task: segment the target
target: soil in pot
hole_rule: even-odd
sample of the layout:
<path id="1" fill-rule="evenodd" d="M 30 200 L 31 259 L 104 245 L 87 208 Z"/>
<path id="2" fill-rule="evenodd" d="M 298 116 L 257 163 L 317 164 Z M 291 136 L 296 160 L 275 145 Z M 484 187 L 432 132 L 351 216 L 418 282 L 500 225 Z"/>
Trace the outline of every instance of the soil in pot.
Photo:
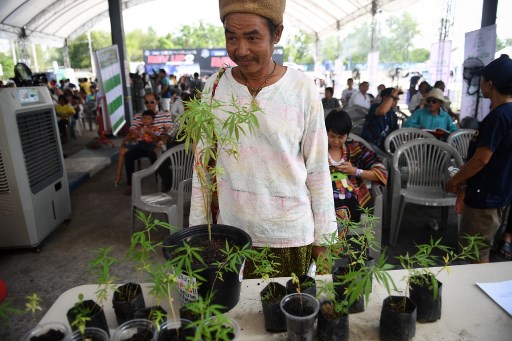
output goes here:
<path id="1" fill-rule="evenodd" d="M 37 326 L 30 331 L 23 337 L 22 341 L 59 341 L 64 339 L 70 332 L 69 328 L 64 323 L 58 322 L 49 322 Z"/>
<path id="2" fill-rule="evenodd" d="M 51 329 L 53 330 L 49 330 L 46 334 L 37 336 L 33 336 L 28 339 L 28 340 L 33 341 L 55 341 L 62 340 L 65 338 L 65 334 L 61 331 Z"/>
<path id="3" fill-rule="evenodd" d="M 409 341 L 415 336 L 416 328 L 416 306 L 408 297 L 398 296 L 389 296 L 388 298 L 384 299 L 380 319 L 380 339 L 383 341 Z"/>
<path id="4" fill-rule="evenodd" d="M 410 299 L 417 305 L 417 321 L 421 323 L 428 323 L 437 321 L 441 318 L 442 306 L 442 283 L 438 281 L 438 290 L 437 295 L 435 298 L 433 289 L 420 284 L 411 277 L 410 286 Z M 422 280 L 421 283 L 431 283 L 430 280 Z"/>
<path id="5" fill-rule="evenodd" d="M 83 314 L 90 318 L 90 320 L 86 322 L 86 327 L 95 327 L 103 330 L 110 336 L 109 330 L 103 308 L 97 304 L 92 300 L 85 300 L 75 305 L 70 309 L 69 309 L 66 315 L 69 323 L 73 330 L 77 330 L 76 326 L 72 326 L 73 323 L 79 315 Z"/>
<path id="6" fill-rule="evenodd" d="M 155 311 L 159 311 L 163 316 L 164 319 L 166 319 L 167 313 L 165 309 L 158 305 L 159 306 L 144 307 L 146 308 L 139 309 L 134 312 L 134 318 L 139 319 L 144 319 L 152 321 L 154 321 L 154 315 L 153 315 Z"/>
<path id="7" fill-rule="evenodd" d="M 139 284 L 131 283 L 127 283 L 117 288 L 113 295 L 112 302 L 116 317 L 118 325 L 120 325 L 126 322 L 135 318 L 135 312 L 139 309 L 145 308 L 144 296 L 143 295 L 141 286 Z"/>
<path id="8" fill-rule="evenodd" d="M 286 287 L 279 283 L 274 282 L 270 282 L 260 293 L 265 324 L 265 329 L 269 332 L 282 332 L 286 331 L 286 321 L 284 313 L 281 309 L 280 304 L 281 300 L 286 296 L 287 292 Z"/>
<path id="9" fill-rule="evenodd" d="M 190 326 L 191 321 L 184 319 L 180 319 L 180 323 L 176 323 L 171 321 L 166 322 L 162 325 L 158 334 L 158 341 L 183 341 L 190 340 L 195 336 L 196 329 Z"/>
<path id="10" fill-rule="evenodd" d="M 165 258 L 169 259 L 173 258 L 173 252 L 185 242 L 190 245 L 196 247 L 203 247 L 207 245 L 208 249 L 201 251 L 201 256 L 207 264 L 211 264 L 225 261 L 225 255 L 220 250 L 225 249 L 226 240 L 232 246 L 236 246 L 242 248 L 247 245 L 252 248 L 252 241 L 249 235 L 242 230 L 228 225 L 214 224 L 211 229 L 212 231 L 212 243 L 208 238 L 208 225 L 200 225 L 183 229 L 175 233 L 165 240 L 163 249 Z M 205 299 L 211 292 L 215 293 L 212 304 L 218 304 L 224 307 L 226 312 L 232 309 L 239 301 L 244 262 L 237 265 L 237 272 L 222 271 L 222 281 L 218 277 L 218 267 L 214 265 L 210 265 L 206 268 L 202 265 L 197 264 L 196 270 L 200 270 L 199 275 L 203 277 L 205 281 L 200 281 L 197 292 L 179 292 L 184 303 L 195 300 L 200 296 Z M 198 279 L 185 278 L 186 281 L 193 282 Z M 217 259 L 211 257 L 213 254 L 219 256 Z"/>
<path id="11" fill-rule="evenodd" d="M 313 339 L 314 331 L 314 323 L 319 310 L 319 301 L 313 296 L 306 294 L 302 294 L 294 293 L 286 296 L 281 302 L 281 308 L 285 314 L 286 318 L 287 326 L 288 340 L 293 341 L 309 341 Z"/>
<path id="12" fill-rule="evenodd" d="M 299 281 L 299 285 L 295 284 L 292 279 L 288 280 L 286 284 L 286 289 L 288 294 L 296 293 L 300 291 L 302 293 L 308 294 L 312 296 L 316 297 L 316 284 L 315 280 L 311 277 L 307 275 L 300 275 L 302 276 L 298 276 Z"/>
<path id="13" fill-rule="evenodd" d="M 329 301 L 321 302 L 320 310 L 318 315 L 317 330 L 317 336 L 319 341 L 346 341 L 349 337 L 349 315 L 335 312 L 333 303 Z"/>

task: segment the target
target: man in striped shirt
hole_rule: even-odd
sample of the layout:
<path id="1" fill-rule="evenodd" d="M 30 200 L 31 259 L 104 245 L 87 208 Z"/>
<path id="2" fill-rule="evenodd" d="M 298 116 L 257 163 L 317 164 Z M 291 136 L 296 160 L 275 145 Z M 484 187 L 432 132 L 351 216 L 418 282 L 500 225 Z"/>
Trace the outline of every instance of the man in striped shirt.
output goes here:
<path id="1" fill-rule="evenodd" d="M 170 112 L 158 112 L 158 102 L 155 94 L 150 92 L 144 96 L 145 105 L 148 110 L 152 110 L 156 114 L 153 122 L 153 126 L 156 126 L 161 134 L 165 133 L 174 126 Z M 132 176 L 135 166 L 135 160 L 145 157 L 149 158 L 151 163 L 155 162 L 157 157 L 154 153 L 141 150 L 131 150 L 126 153 L 125 160 L 125 167 L 127 178 L 127 187 L 124 193 L 128 195 L 131 194 L 131 186 Z M 157 170 L 162 179 L 164 190 L 170 187 L 170 173 L 164 162 L 164 164 Z M 142 114 L 140 113 L 134 115 L 131 126 L 137 128 L 142 127 Z"/>

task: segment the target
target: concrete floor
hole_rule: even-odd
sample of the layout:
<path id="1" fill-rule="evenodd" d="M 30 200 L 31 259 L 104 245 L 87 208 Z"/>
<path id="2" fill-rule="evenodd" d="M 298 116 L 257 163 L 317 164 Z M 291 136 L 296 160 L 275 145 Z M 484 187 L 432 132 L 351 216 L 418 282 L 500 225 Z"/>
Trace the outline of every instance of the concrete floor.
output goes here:
<path id="1" fill-rule="evenodd" d="M 34 318 L 29 314 L 11 316 L 0 328 L 0 340 L 10 341 L 20 339 L 22 335 L 35 326 L 59 295 L 71 288 L 82 284 L 95 283 L 94 278 L 87 273 L 88 262 L 95 254 L 95 250 L 101 247 L 113 246 L 113 255 L 119 259 L 125 257 L 130 241 L 130 196 L 124 195 L 122 188 L 116 190 L 112 187 L 115 171 L 116 150 L 106 145 L 96 149 L 89 149 L 84 146 L 94 137 L 94 133 L 89 132 L 63 147 L 67 155 L 66 166 L 74 187 L 71 193 L 72 214 L 70 224 L 59 226 L 44 242 L 39 253 L 29 249 L 7 250 L 0 251 L 0 276 L 6 283 L 14 306 L 24 310 L 24 297 L 36 292 L 42 299 L 43 310 L 35 314 Z M 451 210 L 448 229 L 430 230 L 427 224 L 430 218 L 435 218 L 440 221 L 441 212 L 440 208 L 427 208 L 411 205 L 406 207 L 402 226 L 396 247 L 387 247 L 391 262 L 397 263 L 392 257 L 413 249 L 413 244 L 427 242 L 431 236 L 435 238 L 443 237 L 443 243 L 455 247 L 456 235 L 456 218 Z M 145 278 L 138 278 L 130 264 L 125 261 L 114 266 L 112 270 L 118 282 L 135 281 L 142 282 Z M 166 231 L 158 231 L 160 241 L 168 235 Z M 79 164 L 88 171 L 71 170 Z M 383 241 L 387 243 L 389 232 L 385 230 L 383 234 Z M 163 260 L 163 255 L 156 255 L 156 260 Z M 115 144 L 119 145 L 120 139 L 114 139 Z M 111 161 L 105 163 L 104 157 Z"/>

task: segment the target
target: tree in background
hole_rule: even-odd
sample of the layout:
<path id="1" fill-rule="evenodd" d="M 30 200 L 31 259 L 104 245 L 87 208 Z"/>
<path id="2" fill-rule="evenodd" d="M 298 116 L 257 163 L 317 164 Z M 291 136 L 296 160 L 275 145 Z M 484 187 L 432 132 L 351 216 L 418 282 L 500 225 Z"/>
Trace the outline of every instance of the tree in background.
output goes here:
<path id="1" fill-rule="evenodd" d="M 410 55 L 409 60 L 412 63 L 422 63 L 427 61 L 430 57 L 430 51 L 424 48 L 415 48 L 410 51 Z"/>
<path id="2" fill-rule="evenodd" d="M 503 39 L 497 38 L 496 45 L 496 52 L 499 51 L 508 46 L 512 46 L 512 38 L 507 38 Z"/>
<path id="3" fill-rule="evenodd" d="M 369 23 L 365 22 L 360 25 L 356 27 L 353 31 L 344 38 L 341 45 L 341 57 L 347 62 L 351 64 L 360 63 L 367 63 L 367 57 L 370 52 L 371 48 L 371 37 L 370 32 L 371 32 Z"/>
<path id="4" fill-rule="evenodd" d="M 126 34 L 125 37 L 125 42 L 127 57 L 130 62 L 139 61 L 143 60 L 143 49 L 156 49 L 160 48 L 158 43 L 160 38 L 154 29 L 150 26 L 146 32 L 140 29 L 137 29 Z"/>
<path id="5" fill-rule="evenodd" d="M 313 39 L 311 35 L 301 30 L 299 33 L 289 37 L 286 42 L 284 48 L 284 61 L 292 61 L 297 64 L 310 64 L 314 63 L 314 59 L 312 54 L 313 48 Z"/>
<path id="6" fill-rule="evenodd" d="M 390 16 L 386 21 L 386 25 L 389 31 L 389 35 L 381 36 L 379 40 L 380 54 L 380 58 L 381 62 L 404 62 L 408 60 L 409 54 L 408 48 L 410 47 L 413 40 L 420 32 L 418 25 L 410 13 L 404 11 L 402 17 Z"/>
<path id="7" fill-rule="evenodd" d="M 224 27 L 215 25 L 209 23 L 205 23 L 200 20 L 198 24 L 190 25 L 183 25 L 177 32 L 172 35 L 172 39 L 173 45 L 177 48 L 218 48 L 224 46 L 225 42 Z"/>
<path id="8" fill-rule="evenodd" d="M 3 74 L 2 78 L 3 80 L 7 80 L 10 78 L 14 77 L 14 65 L 12 57 L 10 55 L 0 52 L 0 63 L 2 66 Z"/>
<path id="9" fill-rule="evenodd" d="M 70 62 L 72 68 L 85 69 L 91 69 L 91 64 L 89 48 L 87 36 L 85 33 L 68 42 L 68 50 Z M 90 35 L 91 35 L 92 48 L 94 52 L 95 51 L 112 45 L 111 37 L 110 33 L 102 31 L 91 31 Z"/>

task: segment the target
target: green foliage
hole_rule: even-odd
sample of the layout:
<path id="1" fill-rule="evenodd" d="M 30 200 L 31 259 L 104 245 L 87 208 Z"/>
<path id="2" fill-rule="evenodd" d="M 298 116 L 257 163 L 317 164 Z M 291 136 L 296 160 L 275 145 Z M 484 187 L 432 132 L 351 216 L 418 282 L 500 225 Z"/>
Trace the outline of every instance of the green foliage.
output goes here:
<path id="1" fill-rule="evenodd" d="M 366 63 L 368 54 L 371 50 L 371 26 L 366 22 L 358 26 L 349 34 L 343 40 L 341 44 L 341 52 L 343 57 L 353 63 Z"/>
<path id="2" fill-rule="evenodd" d="M 227 317 L 223 315 L 222 311 L 225 307 L 216 304 L 212 304 L 213 295 L 209 295 L 205 298 L 199 297 L 199 299 L 195 301 L 187 303 L 185 307 L 189 312 L 198 317 L 198 319 L 189 324 L 197 329 L 193 341 L 205 340 L 204 341 L 230 340 L 229 333 L 233 331 L 233 329 L 229 327 L 230 321 Z"/>
<path id="3" fill-rule="evenodd" d="M 88 39 L 85 33 L 68 42 L 68 50 L 71 67 L 75 68 L 86 69 L 91 69 L 91 63 L 90 56 Z M 110 33 L 102 31 L 90 31 L 92 47 L 93 51 L 95 51 L 109 46 L 112 44 L 111 37 Z"/>
<path id="4" fill-rule="evenodd" d="M 8 320 L 10 316 L 15 315 L 20 315 L 24 313 L 24 311 L 15 307 L 14 307 L 12 299 L 8 298 L 5 299 L 5 300 L 0 303 L 0 327 L 8 326 L 9 325 Z"/>
<path id="5" fill-rule="evenodd" d="M 159 45 L 160 38 L 157 34 L 155 30 L 150 26 L 145 32 L 141 29 L 136 29 L 126 34 L 125 40 L 126 44 L 127 57 L 129 61 L 139 61 L 143 60 L 143 49 L 157 49 L 164 48 Z"/>
<path id="6" fill-rule="evenodd" d="M 3 74 L 2 79 L 7 80 L 10 78 L 14 77 L 14 63 L 12 58 L 10 55 L 0 52 L 0 63 L 2 66 Z"/>
<path id="7" fill-rule="evenodd" d="M 298 33 L 288 38 L 284 48 L 284 60 L 291 60 L 297 64 L 310 64 L 314 63 L 314 59 L 312 53 L 312 47 L 314 43 L 312 35 L 304 31 L 300 30 Z"/>
<path id="8" fill-rule="evenodd" d="M 503 39 L 497 38 L 496 41 L 496 52 L 499 51 L 508 46 L 512 46 L 512 38 L 510 37 L 508 38 Z"/>
<path id="9" fill-rule="evenodd" d="M 30 312 L 32 315 L 33 320 L 35 320 L 35 315 L 37 311 L 42 311 L 41 303 L 42 299 L 39 297 L 37 293 L 32 293 L 34 294 L 25 297 L 27 301 L 25 305 L 26 309 L 26 311 Z"/>
<path id="10" fill-rule="evenodd" d="M 331 285 L 323 283 L 321 292 L 333 291 L 335 285 L 342 285 L 346 287 L 346 303 L 333 301 L 340 311 L 346 306 L 347 309 L 359 299 L 363 295 L 367 304 L 372 290 L 372 279 L 374 278 L 389 291 L 391 287 L 396 288 L 395 284 L 391 277 L 386 271 L 392 269 L 392 265 L 388 264 L 384 251 L 381 252 L 380 258 L 376 261 L 370 262 L 369 255 L 370 250 L 377 250 L 380 246 L 376 243 L 375 238 L 374 228 L 380 218 L 373 216 L 371 208 L 362 208 L 363 212 L 360 223 L 356 223 L 349 221 L 340 221 L 347 229 L 347 237 L 339 238 L 336 232 L 327 240 L 321 245 L 327 249 L 325 254 L 320 256 L 317 262 L 317 267 L 325 272 L 333 273 L 335 263 L 343 258 L 347 258 L 347 272 L 338 276 L 335 284 Z M 326 296 L 329 297 L 334 297 L 334 291 Z"/>
<path id="11" fill-rule="evenodd" d="M 436 298 L 438 293 L 438 284 L 437 275 L 444 270 L 449 271 L 449 265 L 455 261 L 462 260 L 475 260 L 479 259 L 479 255 L 478 250 L 485 245 L 484 239 L 479 236 L 468 236 L 464 236 L 467 241 L 466 245 L 460 247 L 460 251 L 458 252 L 447 246 L 441 244 L 442 238 L 435 240 L 431 238 L 428 244 L 419 244 L 415 245 L 417 252 L 412 255 L 406 254 L 397 257 L 402 267 L 407 270 L 407 274 L 406 281 L 407 285 L 406 289 L 410 289 L 410 284 L 414 283 L 429 289 L 433 290 L 434 298 Z M 441 264 L 443 265 L 436 271 L 430 269 Z M 439 252 L 443 254 L 441 257 L 434 253 Z"/>
<path id="12" fill-rule="evenodd" d="M 181 136 L 180 141 L 184 141 L 187 149 L 192 144 L 196 157 L 195 170 L 202 190 L 205 207 L 205 212 L 209 212 L 213 193 L 216 191 L 216 181 L 211 180 L 222 175 L 224 171 L 222 167 L 218 166 L 216 160 L 221 152 L 233 157 L 237 158 L 239 153 L 239 138 L 253 132 L 259 125 L 256 113 L 262 110 L 256 106 L 242 105 L 233 94 L 229 104 L 212 97 L 211 92 L 204 92 L 201 97 L 193 99 L 187 103 L 187 110 L 178 117 L 180 128 L 176 136 Z M 208 213 L 209 238 L 211 241 L 211 217 Z"/>
<path id="13" fill-rule="evenodd" d="M 390 34 L 379 39 L 380 49 L 380 60 L 383 62 L 405 62 L 408 58 L 408 48 L 411 47 L 411 43 L 413 40 L 420 32 L 418 25 L 410 13 L 404 12 L 401 17 L 391 16 L 385 21 Z"/>
<path id="14" fill-rule="evenodd" d="M 159 241 L 154 241 L 151 236 L 151 232 L 156 232 L 158 228 L 163 228 L 172 232 L 176 229 L 166 222 L 154 219 L 150 213 L 147 217 L 142 211 L 135 211 L 136 217 L 144 223 L 145 229 L 141 231 L 137 231 L 132 234 L 130 246 L 127 253 L 127 258 L 135 262 L 135 269 L 141 273 L 146 272 L 151 264 L 151 258 L 157 252 L 157 248 L 163 247 L 163 242 Z"/>
<path id="15" fill-rule="evenodd" d="M 91 319 L 90 315 L 92 314 L 91 310 L 83 305 L 83 298 L 84 298 L 83 294 L 79 294 L 78 298 L 78 302 L 74 305 L 73 309 L 76 314 L 75 319 L 71 322 L 71 327 L 76 327 L 80 332 L 83 335 L 85 332 L 86 325 Z"/>
<path id="16" fill-rule="evenodd" d="M 270 281 L 270 279 L 276 276 L 279 272 L 276 268 L 281 264 L 276 261 L 280 258 L 273 254 L 270 248 L 266 246 L 257 251 L 252 248 L 251 253 L 248 258 L 253 262 L 254 268 L 254 274 L 261 278 L 265 281 Z"/>
<path id="17" fill-rule="evenodd" d="M 191 25 L 184 25 L 176 32 L 172 35 L 173 37 L 172 41 L 174 46 L 181 48 L 213 48 L 225 46 L 225 39 L 224 28 L 221 26 L 210 24 L 200 20 L 199 22 Z"/>
<path id="18" fill-rule="evenodd" d="M 410 51 L 410 56 L 409 61 L 413 63 L 422 63 L 427 61 L 430 57 L 430 51 L 424 48 L 415 48 Z"/>
<path id="19" fill-rule="evenodd" d="M 110 270 L 111 266 L 119 261 L 114 257 L 110 256 L 110 254 L 113 249 L 111 246 L 107 248 L 100 248 L 96 251 L 97 257 L 89 261 L 89 273 L 95 276 L 98 283 L 98 288 L 96 292 L 97 301 L 101 306 L 108 298 L 108 290 L 110 289 L 115 290 L 115 285 L 113 284 L 117 279 L 111 275 Z"/>

